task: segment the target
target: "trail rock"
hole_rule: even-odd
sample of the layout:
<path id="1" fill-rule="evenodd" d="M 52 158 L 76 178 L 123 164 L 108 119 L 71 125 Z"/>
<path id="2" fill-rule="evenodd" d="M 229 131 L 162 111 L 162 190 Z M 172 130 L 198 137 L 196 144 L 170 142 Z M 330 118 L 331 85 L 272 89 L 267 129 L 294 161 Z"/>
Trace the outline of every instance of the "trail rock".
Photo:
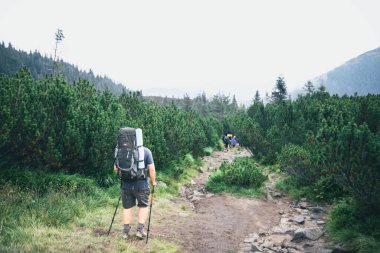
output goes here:
<path id="1" fill-rule="evenodd" d="M 192 202 L 198 201 L 202 199 L 201 198 L 197 196 L 192 196 L 190 200 Z"/>
<path id="2" fill-rule="evenodd" d="M 244 239 L 244 243 L 251 243 L 255 242 L 255 238 L 252 237 Z"/>
<path id="3" fill-rule="evenodd" d="M 276 229 L 271 232 L 274 234 L 283 234 L 294 235 L 295 229 L 291 228 L 286 228 L 282 229 Z"/>
<path id="4" fill-rule="evenodd" d="M 306 209 L 308 207 L 308 203 L 306 202 L 301 202 L 298 204 L 301 209 Z"/>
<path id="5" fill-rule="evenodd" d="M 297 242 L 299 242 L 303 240 L 304 239 L 316 240 L 320 238 L 323 234 L 323 231 L 319 228 L 315 227 L 317 228 L 301 228 L 296 230 L 293 238 L 292 241 Z"/>
<path id="6" fill-rule="evenodd" d="M 308 207 L 308 211 L 309 210 L 313 213 L 324 213 L 324 208 L 320 207 Z"/>
<path id="7" fill-rule="evenodd" d="M 259 229 L 259 236 L 264 236 L 268 235 L 268 232 L 262 229 Z"/>
<path id="8" fill-rule="evenodd" d="M 303 252 L 306 253 L 317 253 L 319 252 L 319 248 L 312 245 L 306 244 L 303 247 Z"/>
<path id="9" fill-rule="evenodd" d="M 251 249 L 253 252 L 262 252 L 262 251 L 261 247 L 256 244 L 252 244 Z"/>
<path id="10" fill-rule="evenodd" d="M 273 242 L 269 241 L 264 242 L 261 246 L 261 247 L 270 249 L 271 248 L 273 247 Z"/>
<path id="11" fill-rule="evenodd" d="M 243 253 L 252 252 L 251 247 L 250 246 L 246 246 L 244 247 L 239 251 Z"/>
<path id="12" fill-rule="evenodd" d="M 284 195 L 280 192 L 272 192 L 271 195 L 275 198 L 280 198 Z"/>
<path id="13" fill-rule="evenodd" d="M 295 217 L 292 219 L 292 220 L 297 223 L 299 224 L 303 224 L 305 221 L 305 217 L 303 215 L 299 215 Z"/>
<path id="14" fill-rule="evenodd" d="M 317 220 L 317 225 L 324 225 L 325 223 L 325 222 L 321 220 Z"/>
<path id="15" fill-rule="evenodd" d="M 300 250 L 301 248 L 297 244 L 287 240 L 284 240 L 281 245 L 282 248 L 295 249 Z"/>
<path id="16" fill-rule="evenodd" d="M 196 185 L 196 182 L 193 180 L 191 180 L 191 185 Z"/>
<path id="17" fill-rule="evenodd" d="M 194 196 L 203 197 L 204 195 L 205 194 L 197 190 L 194 190 L 193 193 Z"/>
<path id="18" fill-rule="evenodd" d="M 310 216 L 311 219 L 314 220 L 318 220 L 322 218 L 323 217 L 323 213 L 312 213 Z"/>

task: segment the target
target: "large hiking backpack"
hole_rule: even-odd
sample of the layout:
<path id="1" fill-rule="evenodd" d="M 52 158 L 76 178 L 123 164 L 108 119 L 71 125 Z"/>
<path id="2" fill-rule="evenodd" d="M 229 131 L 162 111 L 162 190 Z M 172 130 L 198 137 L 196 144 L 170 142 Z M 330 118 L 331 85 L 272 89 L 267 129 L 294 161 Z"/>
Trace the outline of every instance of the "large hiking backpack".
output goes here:
<path id="1" fill-rule="evenodd" d="M 118 176 L 123 180 L 130 180 L 145 179 L 147 176 L 147 172 L 145 168 L 144 157 L 144 150 L 143 143 L 142 130 L 138 128 L 121 128 L 118 133 L 117 144 L 115 152 L 115 164 L 118 169 Z"/>

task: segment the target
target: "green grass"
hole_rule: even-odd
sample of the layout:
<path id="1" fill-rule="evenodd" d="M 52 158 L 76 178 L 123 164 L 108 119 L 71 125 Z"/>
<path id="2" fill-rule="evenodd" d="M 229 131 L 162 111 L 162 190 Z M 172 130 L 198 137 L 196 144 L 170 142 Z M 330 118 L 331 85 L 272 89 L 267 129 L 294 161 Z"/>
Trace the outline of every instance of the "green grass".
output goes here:
<path id="1" fill-rule="evenodd" d="M 285 192 L 295 199 L 298 200 L 302 198 L 314 199 L 314 196 L 310 187 L 304 186 L 302 187 L 298 185 L 294 179 L 290 177 L 287 177 L 280 180 L 275 183 L 275 188 L 284 192 Z"/>
<path id="2" fill-rule="evenodd" d="M 0 252 L 170 252 L 180 252 L 179 247 L 175 244 L 158 237 L 151 240 L 148 245 L 139 241 L 125 242 L 120 236 L 122 228 L 120 206 L 110 236 L 106 236 L 118 198 L 120 191 L 118 183 L 106 188 L 98 186 L 94 180 L 76 175 L 66 175 L 62 173 L 44 173 L 40 171 L 9 171 L 1 170 L 0 175 Z M 201 159 L 195 159 L 189 154 L 176 164 L 182 168 L 181 172 L 174 177 L 172 173 L 179 173 L 173 168 L 157 173 L 157 179 L 166 183 L 167 187 L 157 187 L 155 194 L 155 215 L 161 216 L 170 213 L 174 206 L 168 199 L 178 195 L 180 185 L 187 183 L 198 174 L 198 168 L 203 165 Z M 185 211 L 187 207 L 183 206 L 179 210 Z"/>

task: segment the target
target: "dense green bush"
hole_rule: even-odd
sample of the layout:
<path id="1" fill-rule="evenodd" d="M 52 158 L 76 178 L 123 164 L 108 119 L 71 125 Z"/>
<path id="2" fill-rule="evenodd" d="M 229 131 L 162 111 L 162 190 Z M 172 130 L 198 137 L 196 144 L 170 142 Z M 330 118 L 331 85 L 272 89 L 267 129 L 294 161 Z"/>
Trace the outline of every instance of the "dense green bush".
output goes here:
<path id="1" fill-rule="evenodd" d="M 255 162 L 252 158 L 248 157 L 241 157 L 237 158 L 231 163 L 223 162 L 219 170 L 213 173 L 209 179 L 206 184 L 207 189 L 216 192 L 223 192 L 230 193 L 235 195 L 250 196 L 263 196 L 264 192 L 261 187 L 267 178 L 255 164 Z"/>
<path id="2" fill-rule="evenodd" d="M 345 244 L 359 253 L 369 253 L 380 252 L 380 218 L 378 214 L 372 212 L 365 207 L 356 202 L 349 202 L 345 201 L 340 203 L 332 209 L 329 215 L 329 220 L 327 230 L 330 238 L 336 241 L 344 242 Z"/>
<path id="3" fill-rule="evenodd" d="M 212 147 L 207 147 L 203 149 L 203 151 L 206 156 L 210 156 L 213 152 L 213 151 Z"/>
<path id="4" fill-rule="evenodd" d="M 109 92 L 97 92 L 91 84 L 83 79 L 69 86 L 61 77 L 47 78 L 41 81 L 34 81 L 26 69 L 21 69 L 14 77 L 0 76 L 0 99 L 2 103 L 0 110 L 0 170 L 6 171 L 10 168 L 18 168 L 18 170 L 42 170 L 48 172 L 61 172 L 96 177 L 99 182 L 106 185 L 114 183 L 112 179 L 112 166 L 118 128 L 127 127 L 143 128 L 144 145 L 152 150 L 156 166 L 158 170 L 171 166 L 173 162 L 178 161 L 189 152 L 197 157 L 203 154 L 204 147 L 217 145 L 218 135 L 222 125 L 213 118 L 201 117 L 197 112 L 180 110 L 174 106 L 161 107 L 155 104 L 145 102 L 138 93 L 124 93 L 119 97 L 114 96 Z"/>
<path id="5" fill-rule="evenodd" d="M 223 180 L 226 184 L 237 185 L 246 187 L 259 188 L 263 185 L 264 182 L 267 178 L 255 164 L 254 160 L 245 156 L 244 158 L 237 158 L 231 163 L 223 162 L 220 168 Z"/>
<path id="6" fill-rule="evenodd" d="M 281 170 L 296 179 L 300 185 L 305 185 L 309 184 L 315 180 L 313 173 L 313 163 L 311 155 L 308 151 L 301 147 L 297 145 L 291 144 L 287 144 L 282 148 L 281 152 L 278 156 L 278 160 Z"/>

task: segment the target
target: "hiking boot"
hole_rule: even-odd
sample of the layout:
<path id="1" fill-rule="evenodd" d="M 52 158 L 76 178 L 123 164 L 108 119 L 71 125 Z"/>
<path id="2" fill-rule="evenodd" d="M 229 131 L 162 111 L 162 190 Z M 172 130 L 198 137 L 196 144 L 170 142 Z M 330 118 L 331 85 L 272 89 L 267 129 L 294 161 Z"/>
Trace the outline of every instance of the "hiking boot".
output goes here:
<path id="1" fill-rule="evenodd" d="M 125 239 L 129 239 L 129 235 L 128 234 L 123 232 L 122 234 L 122 238 Z"/>
<path id="2" fill-rule="evenodd" d="M 137 231 L 136 236 L 139 240 L 144 240 L 142 239 L 146 238 L 147 235 L 145 231 L 143 230 L 139 231 Z"/>

